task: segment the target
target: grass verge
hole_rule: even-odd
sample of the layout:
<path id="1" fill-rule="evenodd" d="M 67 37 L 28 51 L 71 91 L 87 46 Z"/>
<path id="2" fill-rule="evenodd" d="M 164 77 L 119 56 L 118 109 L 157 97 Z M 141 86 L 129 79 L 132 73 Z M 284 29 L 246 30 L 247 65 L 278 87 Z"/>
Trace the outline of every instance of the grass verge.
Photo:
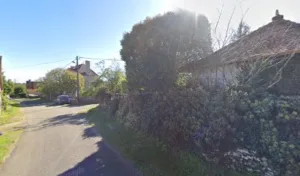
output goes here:
<path id="1" fill-rule="evenodd" d="M 6 111 L 2 110 L 0 117 L 0 126 L 6 124 L 15 122 L 19 121 L 23 119 L 23 117 L 21 113 L 20 106 L 21 106 L 19 101 L 10 100 L 9 104 Z"/>
<path id="2" fill-rule="evenodd" d="M 100 108 L 93 108 L 87 112 L 87 118 L 90 123 L 94 124 L 105 140 L 107 142 L 119 151 L 126 158 L 132 161 L 139 171 L 146 176 L 161 176 L 159 175 L 168 176 L 241 176 L 246 174 L 240 174 L 200 160 L 199 158 L 193 154 L 185 152 L 170 153 L 164 144 L 150 137 L 125 127 L 113 119 L 108 117 L 108 113 L 104 110 Z"/>
<path id="3" fill-rule="evenodd" d="M 5 135 L 0 136 L 0 164 L 2 164 L 7 156 L 9 155 L 15 145 L 15 144 L 19 138 L 22 132 L 22 130 L 11 130 L 13 131 L 8 131 L 3 134 Z"/>
<path id="4" fill-rule="evenodd" d="M 30 104 L 40 104 L 49 103 L 53 103 L 53 101 L 45 99 L 39 98 L 25 98 L 21 99 L 17 99 L 20 101 L 24 103 L 24 102 Z"/>

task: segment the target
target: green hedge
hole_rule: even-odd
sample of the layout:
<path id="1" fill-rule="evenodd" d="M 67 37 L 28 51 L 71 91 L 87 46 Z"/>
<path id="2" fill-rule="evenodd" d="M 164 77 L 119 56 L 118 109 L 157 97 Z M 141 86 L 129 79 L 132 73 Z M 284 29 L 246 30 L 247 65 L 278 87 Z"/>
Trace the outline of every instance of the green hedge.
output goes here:
<path id="1" fill-rule="evenodd" d="M 208 93 L 201 90 L 171 91 L 163 93 L 133 94 L 121 99 L 115 100 L 113 104 L 113 112 L 110 112 L 121 122 L 129 127 L 145 133 L 161 140 L 167 143 L 170 150 L 192 150 L 200 156 L 208 160 L 242 172 L 252 172 L 260 174 L 289 175 L 300 175 L 300 102 L 300 98 L 294 97 L 275 96 L 266 91 L 247 87 L 232 87 L 225 90 L 221 90 L 216 93 Z"/>

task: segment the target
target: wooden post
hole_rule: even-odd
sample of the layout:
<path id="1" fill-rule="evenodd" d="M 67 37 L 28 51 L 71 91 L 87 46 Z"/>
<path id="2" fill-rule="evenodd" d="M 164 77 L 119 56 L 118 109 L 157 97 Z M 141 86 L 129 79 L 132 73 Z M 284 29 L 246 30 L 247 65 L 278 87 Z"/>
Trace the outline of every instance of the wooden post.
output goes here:
<path id="1" fill-rule="evenodd" d="M 0 96 L 1 94 L 0 99 L 0 115 L 2 112 L 2 103 L 3 89 L 3 80 L 2 65 L 2 56 L 0 56 Z"/>
<path id="2" fill-rule="evenodd" d="M 0 56 L 0 90 L 2 93 L 3 89 L 3 79 L 2 66 L 2 56 Z"/>
<path id="3" fill-rule="evenodd" d="M 77 85 L 77 89 L 76 94 L 77 98 L 77 102 L 79 105 L 80 97 L 80 90 L 79 75 L 79 69 L 78 64 L 79 60 L 79 56 L 76 56 L 76 71 L 77 81 L 76 79 Z"/>

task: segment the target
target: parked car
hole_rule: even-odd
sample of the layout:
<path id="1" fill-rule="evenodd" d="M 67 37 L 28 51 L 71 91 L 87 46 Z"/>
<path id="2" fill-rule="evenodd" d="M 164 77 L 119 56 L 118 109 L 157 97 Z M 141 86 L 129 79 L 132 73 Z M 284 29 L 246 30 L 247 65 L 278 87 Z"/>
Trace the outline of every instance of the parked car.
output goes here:
<path id="1" fill-rule="evenodd" d="M 61 105 L 66 104 L 70 104 L 71 103 L 71 99 L 72 99 L 70 96 L 66 95 L 59 95 L 57 98 L 56 103 Z"/>

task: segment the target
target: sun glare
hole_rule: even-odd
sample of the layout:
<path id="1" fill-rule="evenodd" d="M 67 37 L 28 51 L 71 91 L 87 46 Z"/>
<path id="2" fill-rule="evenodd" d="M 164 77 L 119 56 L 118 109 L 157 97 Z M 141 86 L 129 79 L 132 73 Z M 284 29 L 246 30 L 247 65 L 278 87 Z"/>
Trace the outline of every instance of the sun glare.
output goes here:
<path id="1" fill-rule="evenodd" d="M 163 6 L 164 10 L 168 11 L 169 10 L 179 9 L 184 9 L 199 13 L 203 11 L 203 5 L 206 4 L 207 4 L 207 2 L 205 3 L 203 1 L 199 0 L 163 0 Z M 199 5 L 203 4 L 202 5 L 202 6 Z"/>

